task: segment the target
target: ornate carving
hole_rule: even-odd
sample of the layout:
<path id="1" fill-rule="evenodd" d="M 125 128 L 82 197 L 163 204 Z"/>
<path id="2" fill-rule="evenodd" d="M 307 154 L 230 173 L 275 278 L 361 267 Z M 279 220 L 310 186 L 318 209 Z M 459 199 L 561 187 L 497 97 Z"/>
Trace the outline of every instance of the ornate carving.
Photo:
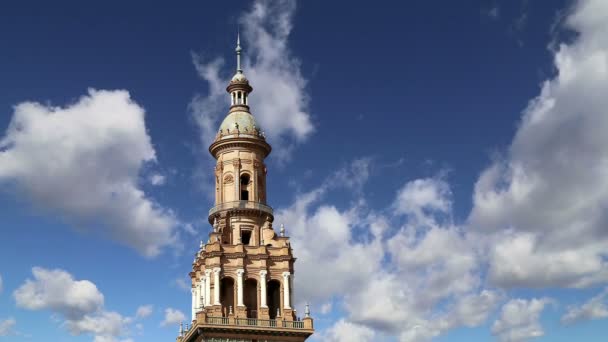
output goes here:
<path id="1" fill-rule="evenodd" d="M 224 184 L 229 184 L 233 183 L 234 179 L 232 174 L 227 174 L 226 176 L 225 174 L 224 180 Z"/>
<path id="2" fill-rule="evenodd" d="M 234 158 L 232 162 L 234 167 L 237 168 L 241 166 L 241 163 L 239 158 Z"/>

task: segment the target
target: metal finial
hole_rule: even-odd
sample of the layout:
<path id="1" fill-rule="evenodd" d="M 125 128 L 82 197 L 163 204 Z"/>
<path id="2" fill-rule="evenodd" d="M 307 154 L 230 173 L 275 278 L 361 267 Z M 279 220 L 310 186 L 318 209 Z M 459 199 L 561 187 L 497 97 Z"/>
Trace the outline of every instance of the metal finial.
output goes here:
<path id="1" fill-rule="evenodd" d="M 237 45 L 235 50 L 237 55 L 237 71 L 238 73 L 242 73 L 240 56 L 241 54 L 242 49 L 240 45 L 240 32 L 237 32 Z"/>
<path id="2" fill-rule="evenodd" d="M 305 317 L 308 318 L 310 317 L 310 310 L 309 303 L 307 303 L 305 307 Z"/>
<path id="3" fill-rule="evenodd" d="M 180 336 L 183 336 L 184 329 L 183 324 L 183 323 L 184 322 L 180 321 L 180 327 L 179 332 Z"/>
<path id="4" fill-rule="evenodd" d="M 285 229 L 284 224 L 281 224 L 280 229 L 280 236 L 283 237 L 285 236 Z"/>

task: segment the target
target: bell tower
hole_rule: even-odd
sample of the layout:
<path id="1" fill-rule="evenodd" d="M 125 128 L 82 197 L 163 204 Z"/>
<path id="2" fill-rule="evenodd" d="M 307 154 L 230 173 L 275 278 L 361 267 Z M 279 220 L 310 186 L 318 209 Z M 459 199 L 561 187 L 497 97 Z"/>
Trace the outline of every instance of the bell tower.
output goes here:
<path id="1" fill-rule="evenodd" d="M 213 227 L 206 244 L 201 241 L 199 250 L 195 255 L 190 274 L 192 285 L 192 302 L 191 323 L 181 327 L 177 342 L 237 342 L 304 341 L 314 332 L 312 319 L 307 305 L 302 320 L 293 308 L 294 255 L 282 224 L 278 235 L 273 226 L 273 209 L 267 205 L 266 188 L 267 169 L 264 160 L 272 150 L 249 108 L 249 96 L 253 90 L 241 67 L 241 51 L 240 40 L 237 36 L 237 69 L 227 88 L 231 105 L 227 115 L 221 124 L 214 141 L 209 147 L 209 151 L 217 161 L 214 171 L 215 185 L 215 205 L 209 210 L 208 221 Z"/>

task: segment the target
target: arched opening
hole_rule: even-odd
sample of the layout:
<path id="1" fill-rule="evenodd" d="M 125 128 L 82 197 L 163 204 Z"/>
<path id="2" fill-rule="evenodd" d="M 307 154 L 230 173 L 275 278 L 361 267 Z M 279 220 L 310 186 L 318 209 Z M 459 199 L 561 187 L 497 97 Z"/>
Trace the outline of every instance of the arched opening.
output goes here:
<path id="1" fill-rule="evenodd" d="M 250 182 L 250 177 L 248 174 L 244 174 L 240 176 L 241 194 L 241 200 L 248 201 L 249 199 L 249 195 L 248 186 Z"/>
<path id="2" fill-rule="evenodd" d="M 269 280 L 267 287 L 267 304 L 269 308 L 269 313 L 270 319 L 276 319 L 277 315 L 277 311 L 279 310 L 280 306 L 280 293 L 281 283 L 277 280 Z"/>
<path id="3" fill-rule="evenodd" d="M 247 317 L 250 318 L 257 318 L 258 316 L 257 312 L 258 312 L 257 284 L 257 282 L 255 279 L 247 279 L 244 283 L 244 303 L 246 307 Z"/>
<path id="4" fill-rule="evenodd" d="M 221 279 L 220 294 L 220 302 L 222 306 L 222 313 L 223 317 L 228 317 L 230 310 L 231 306 L 233 313 L 235 309 L 234 306 L 234 280 L 229 277 L 225 277 Z"/>

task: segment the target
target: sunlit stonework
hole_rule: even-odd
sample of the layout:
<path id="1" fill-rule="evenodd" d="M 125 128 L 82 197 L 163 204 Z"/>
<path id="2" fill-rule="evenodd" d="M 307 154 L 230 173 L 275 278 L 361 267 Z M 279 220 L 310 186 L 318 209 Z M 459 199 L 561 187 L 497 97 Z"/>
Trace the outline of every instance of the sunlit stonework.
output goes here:
<path id="1" fill-rule="evenodd" d="M 210 209 L 208 218 L 213 229 L 206 244 L 201 242 L 200 249 L 196 254 L 190 275 L 192 282 L 192 323 L 181 326 L 177 342 L 201 341 L 212 342 L 226 342 L 305 341 L 313 332 L 313 322 L 307 305 L 303 319 L 299 318 L 293 308 L 294 256 L 283 225 L 277 234 L 273 227 L 273 210 L 266 202 L 266 167 L 264 161 L 272 149 L 249 110 L 248 97 L 252 89 L 241 68 L 240 61 L 241 47 L 237 40 L 237 71 L 227 87 L 230 97 L 231 107 L 208 151 L 218 160 L 215 169 L 215 206 Z"/>

